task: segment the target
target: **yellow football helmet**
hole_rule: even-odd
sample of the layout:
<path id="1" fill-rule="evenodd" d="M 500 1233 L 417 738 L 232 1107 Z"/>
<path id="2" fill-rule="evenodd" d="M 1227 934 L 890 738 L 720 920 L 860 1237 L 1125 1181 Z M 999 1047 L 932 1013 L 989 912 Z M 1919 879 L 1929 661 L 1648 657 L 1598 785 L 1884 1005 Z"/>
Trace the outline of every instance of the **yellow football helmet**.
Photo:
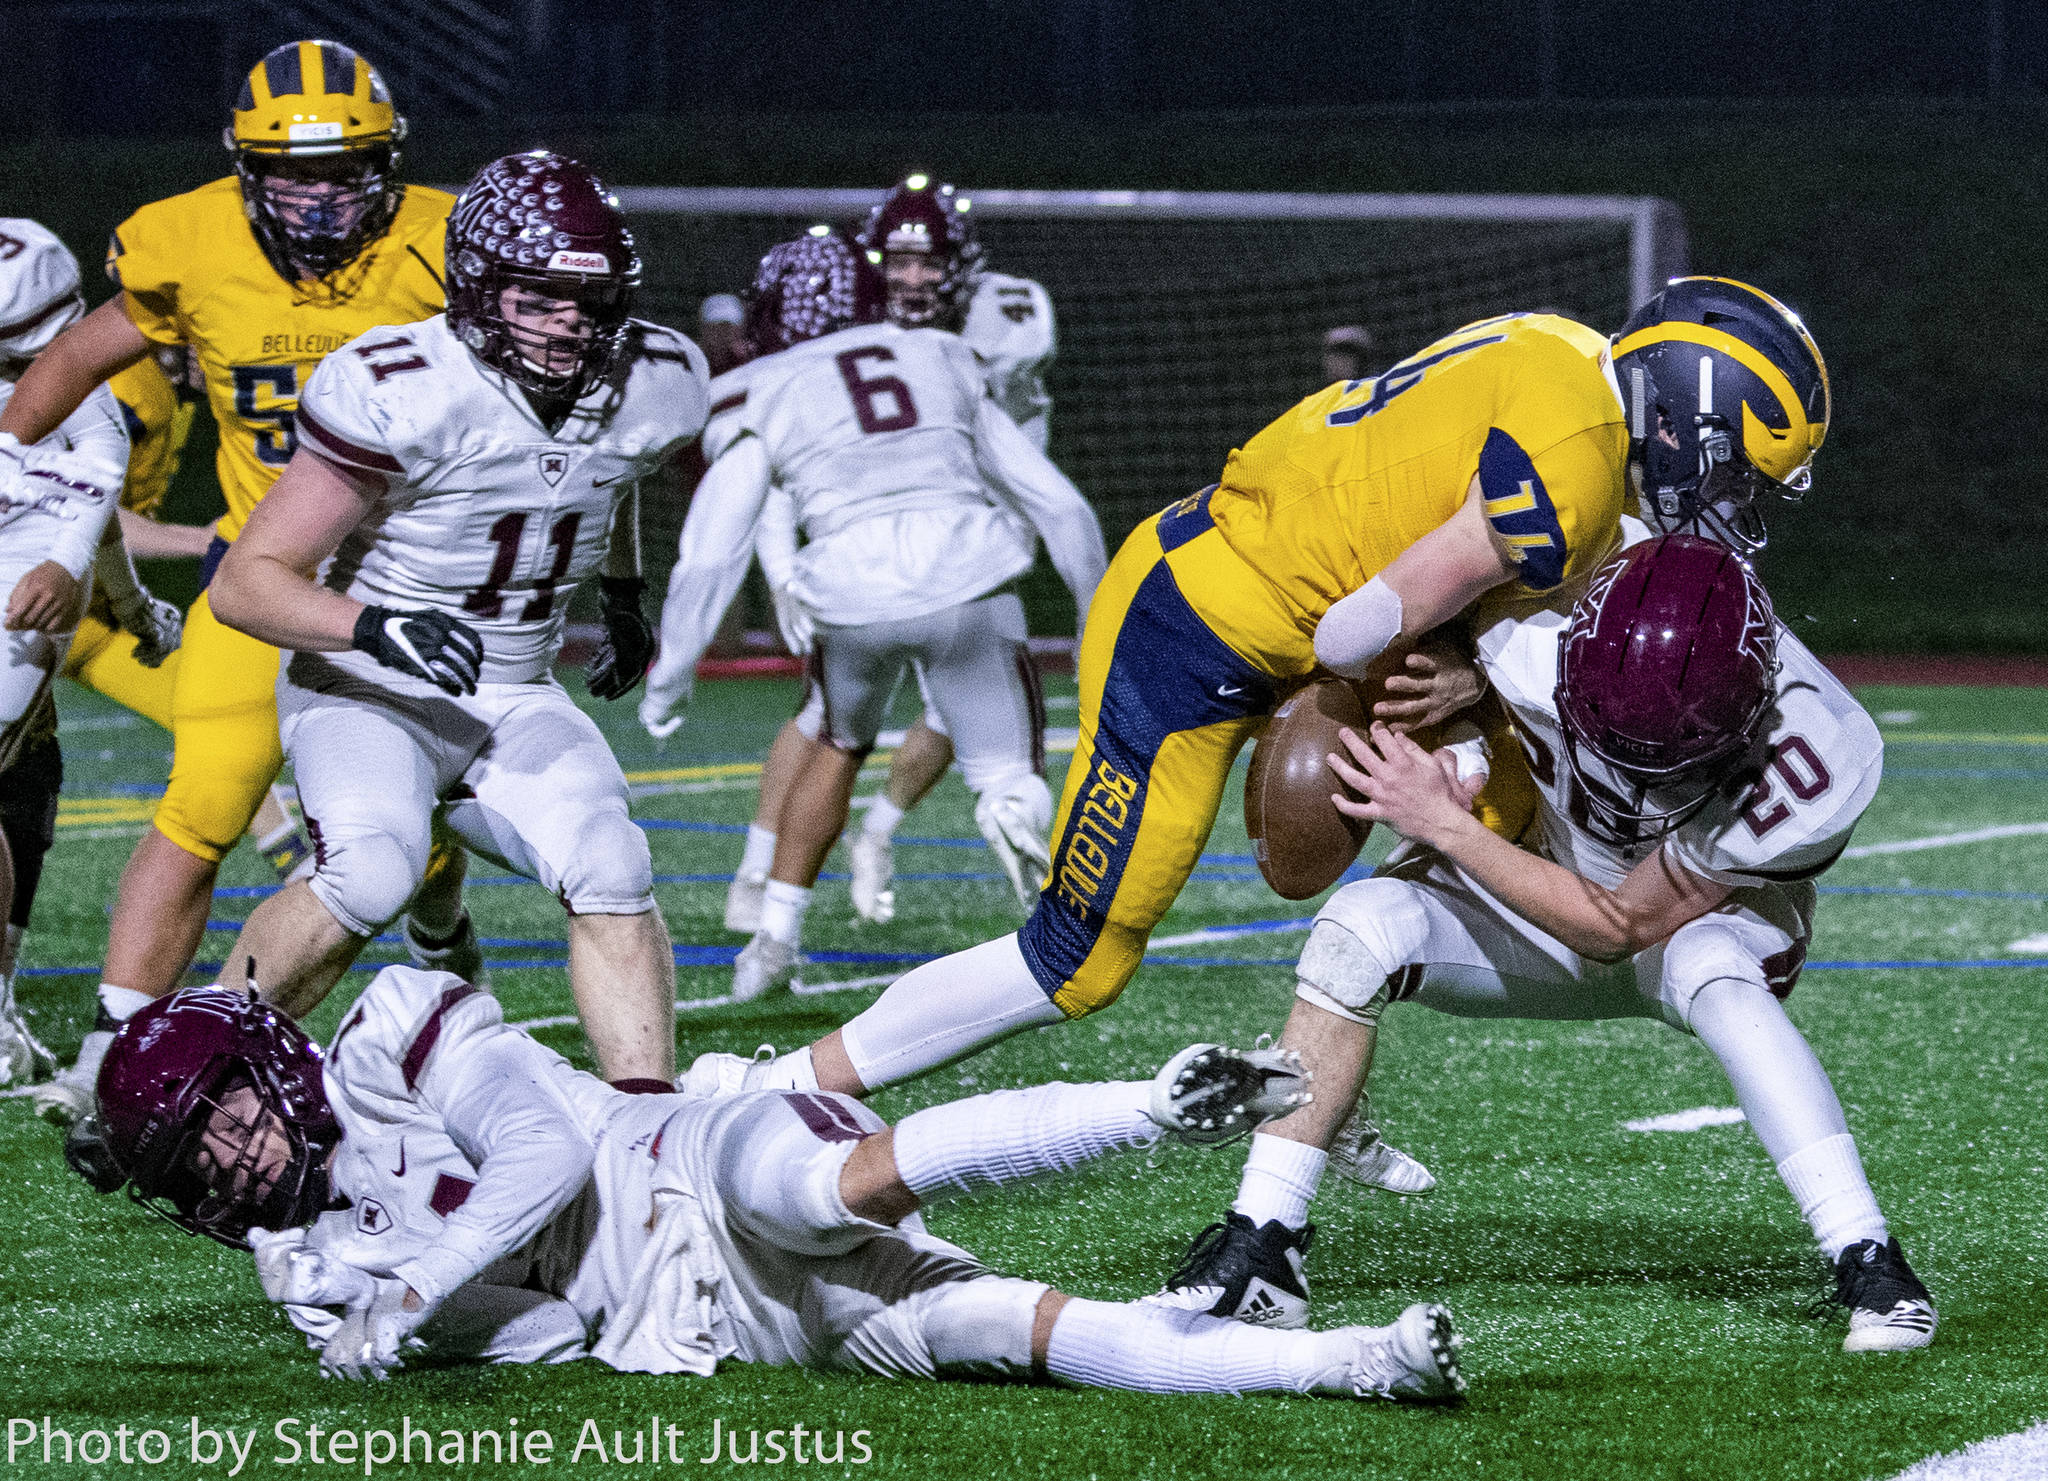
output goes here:
<path id="1" fill-rule="evenodd" d="M 1730 278 L 1678 277 L 1632 315 L 1613 345 L 1613 364 L 1630 410 L 1630 428 L 1641 473 L 1644 518 L 1662 532 L 1701 532 L 1747 555 L 1763 547 L 1766 538 L 1757 497 L 1768 492 L 1796 500 L 1810 485 L 1812 460 L 1825 438 L 1831 413 L 1831 391 L 1825 360 L 1799 316 L 1767 293 Z"/>
<path id="2" fill-rule="evenodd" d="M 323 276 L 345 266 L 391 225 L 401 194 L 394 177 L 406 126 L 376 68 L 346 45 L 326 40 L 303 40 L 275 48 L 248 73 L 223 140 L 234 155 L 252 228 L 271 263 L 288 279 Z"/>

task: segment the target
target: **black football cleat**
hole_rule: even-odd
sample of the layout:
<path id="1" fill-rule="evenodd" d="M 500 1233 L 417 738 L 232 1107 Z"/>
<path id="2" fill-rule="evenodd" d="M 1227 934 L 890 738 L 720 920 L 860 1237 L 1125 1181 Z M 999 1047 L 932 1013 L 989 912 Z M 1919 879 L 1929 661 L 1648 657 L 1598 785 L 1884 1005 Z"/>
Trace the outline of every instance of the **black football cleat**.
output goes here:
<path id="1" fill-rule="evenodd" d="M 1860 1241 L 1844 1249 L 1834 1265 L 1835 1292 L 1824 1293 L 1818 1305 L 1837 1304 L 1850 1310 L 1850 1330 L 1842 1348 L 1847 1352 L 1912 1350 L 1930 1345 L 1939 1319 L 1928 1291 L 1909 1266 L 1895 1237 L 1881 1245 L 1875 1240 Z"/>
<path id="2" fill-rule="evenodd" d="M 1303 1263 L 1316 1231 L 1313 1223 L 1296 1232 L 1275 1219 L 1258 1226 L 1233 1210 L 1219 1223 L 1210 1225 L 1196 1237 L 1186 1258 L 1161 1291 L 1146 1301 L 1196 1310 L 1261 1326 L 1285 1329 L 1305 1328 L 1309 1320 L 1309 1298 Z"/>

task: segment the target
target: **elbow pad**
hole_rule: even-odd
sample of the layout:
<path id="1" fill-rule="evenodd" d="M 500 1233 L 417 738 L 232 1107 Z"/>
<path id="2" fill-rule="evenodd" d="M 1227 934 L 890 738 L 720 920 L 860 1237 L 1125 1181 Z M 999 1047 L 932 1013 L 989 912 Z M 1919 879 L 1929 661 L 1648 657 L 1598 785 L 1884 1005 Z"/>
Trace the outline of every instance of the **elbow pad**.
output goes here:
<path id="1" fill-rule="evenodd" d="M 1403 615 L 1401 598 L 1377 575 L 1362 588 L 1333 604 L 1318 624 L 1313 642 L 1317 661 L 1339 675 L 1356 680 L 1365 677 L 1369 665 L 1401 635 Z"/>

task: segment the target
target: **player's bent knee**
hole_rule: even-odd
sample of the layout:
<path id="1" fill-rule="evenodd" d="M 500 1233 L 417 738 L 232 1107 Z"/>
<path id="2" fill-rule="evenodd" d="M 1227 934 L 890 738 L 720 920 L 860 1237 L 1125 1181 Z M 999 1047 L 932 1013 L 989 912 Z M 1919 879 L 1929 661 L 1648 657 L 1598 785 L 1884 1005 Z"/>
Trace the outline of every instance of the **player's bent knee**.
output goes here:
<path id="1" fill-rule="evenodd" d="M 1387 979 L 1421 960 L 1429 931 L 1428 917 L 1416 886 L 1397 879 L 1369 879 L 1350 884 L 1325 903 L 1315 919 L 1297 969 L 1298 979 L 1355 1011 L 1364 1012 L 1376 996 L 1385 997 Z"/>
<path id="2" fill-rule="evenodd" d="M 883 1129 L 882 1119 L 859 1102 L 845 1096 L 802 1092 L 761 1092 L 760 1113 L 734 1128 L 719 1149 L 719 1185 L 731 1220 L 771 1246 L 801 1255 L 823 1257 L 844 1254 L 878 1234 L 888 1232 L 888 1226 L 853 1214 L 842 1197 L 842 1178 L 847 1161 L 866 1136 Z"/>
<path id="3" fill-rule="evenodd" d="M 316 898 L 345 930 L 356 936 L 374 936 L 404 911 L 424 877 L 427 844 L 424 835 L 413 846 L 384 832 L 323 832 L 319 862 L 308 884 Z"/>
<path id="4" fill-rule="evenodd" d="M 592 814 L 577 831 L 573 849 L 557 873 L 561 898 L 575 915 L 638 915 L 655 909 L 651 856 L 645 834 L 623 810 L 606 809 Z"/>
<path id="5" fill-rule="evenodd" d="M 1725 984 L 1776 999 L 1764 962 L 1734 929 L 1717 929 L 1717 922 L 1703 921 L 1677 932 L 1664 947 L 1659 996 L 1695 1033 L 1694 1014 L 1704 991 L 1711 985 Z"/>
<path id="6" fill-rule="evenodd" d="M 946 1284 L 917 1297 L 927 1304 L 922 1325 L 935 1370 L 940 1376 L 1028 1377 L 1032 1370 L 1032 1340 L 1039 1303 L 1051 1288 L 1043 1283 L 995 1276 Z"/>

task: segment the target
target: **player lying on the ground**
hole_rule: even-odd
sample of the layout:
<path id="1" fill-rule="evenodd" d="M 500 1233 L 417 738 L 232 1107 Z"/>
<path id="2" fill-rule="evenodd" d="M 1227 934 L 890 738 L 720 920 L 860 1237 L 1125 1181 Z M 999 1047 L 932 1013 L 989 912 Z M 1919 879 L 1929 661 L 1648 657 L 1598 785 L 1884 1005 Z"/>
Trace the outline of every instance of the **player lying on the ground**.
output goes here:
<path id="1" fill-rule="evenodd" d="M 1237 752 L 1317 664 L 1355 678 L 1396 640 L 1423 635 L 1480 602 L 1554 601 L 1574 591 L 1618 542 L 1620 514 L 1638 483 L 1687 503 L 1750 499 L 1803 478 L 1827 424 L 1819 354 L 1787 309 L 1754 290 L 1731 284 L 1703 306 L 1666 295 L 1632 321 L 1618 356 L 1604 335 L 1553 315 L 1510 315 L 1461 328 L 1370 382 L 1336 384 L 1306 399 L 1229 456 L 1220 484 L 1174 504 L 1126 540 L 1093 603 L 1080 654 L 1079 736 L 1054 833 L 1053 867 L 1024 930 L 914 969 L 845 1026 L 784 1060 L 752 1066 L 731 1056 L 709 1059 L 704 1072 L 736 1085 L 863 1092 L 920 1075 L 1024 1029 L 1098 1011 L 1113 1001 L 1140 966 L 1148 939 L 1201 856 Z M 1721 412 L 1699 409 L 1712 381 L 1653 385 L 1640 360 L 1672 343 L 1723 369 Z M 1696 459 L 1682 479 L 1673 467 L 1688 447 Z"/>
<path id="2" fill-rule="evenodd" d="M 221 621 L 291 652 L 278 693 L 284 743 L 321 850 L 314 874 L 263 901 L 242 929 L 225 979 L 239 988 L 252 958 L 259 987 L 295 1017 L 310 1009 L 421 886 L 436 808 L 471 849 L 543 884 L 568 910 L 570 985 L 599 1066 L 608 1077 L 666 1090 L 673 1078 L 673 953 L 654 895 L 648 843 L 632 821 L 625 779 L 601 732 L 552 677 L 573 590 L 595 574 L 603 585 L 607 638 L 588 674 L 592 693 L 613 700 L 637 685 L 652 655 L 652 631 L 639 611 L 637 488 L 703 427 L 708 382 L 701 353 L 681 334 L 628 316 L 642 268 L 623 214 L 582 164 L 540 151 L 493 161 L 462 192 L 447 229 L 448 313 L 414 324 L 374 329 L 328 357 L 308 382 L 298 415 L 305 441 L 222 564 L 213 597 Z"/>
<path id="3" fill-rule="evenodd" d="M 884 270 L 887 318 L 905 328 L 931 327 L 958 333 L 974 353 L 990 396 L 1041 453 L 1047 450 L 1051 399 L 1043 380 L 1054 355 L 1054 318 L 1049 296 L 1037 282 L 987 270 L 967 202 L 952 187 L 916 172 L 897 184 L 870 213 L 856 240 Z M 918 667 L 923 712 L 891 759 L 888 782 L 847 837 L 852 900 L 860 916 L 884 924 L 894 918 L 892 838 L 896 825 L 941 779 L 955 756 L 949 735 Z M 763 765 L 761 796 L 727 902 L 725 928 L 750 933 L 759 928 L 762 897 L 775 852 L 776 829 L 788 788 L 821 742 L 823 692 L 812 684 L 798 715 L 781 730 Z M 807 653 L 811 619 L 788 587 L 795 554 L 793 521 L 765 519 L 758 552 L 775 598 L 778 620 L 792 653 Z M 1023 878 L 998 831 L 989 841 L 1016 880 Z M 1029 905 L 1029 890 L 1019 882 L 1019 898 Z"/>
<path id="4" fill-rule="evenodd" d="M 1838 858 L 1879 784 L 1882 749 L 1877 729 L 1851 695 L 1777 620 L 1755 573 L 1722 546 L 1682 535 L 1639 542 L 1601 571 L 1574 612 L 1499 623 L 1479 638 L 1479 665 L 1513 713 L 1541 794 L 1539 858 L 1491 834 L 1468 815 L 1467 798 L 1434 760 L 1383 727 L 1348 733 L 1332 768 L 1364 797 L 1338 797 L 1341 812 L 1390 824 L 1415 846 L 1397 870 L 1344 887 L 1320 909 L 1298 967 L 1297 997 L 1283 1039 L 1317 1076 L 1318 1101 L 1256 1135 L 1236 1204 L 1169 1283 L 1217 1314 L 1305 1322 L 1307 1213 L 1330 1143 L 1370 1067 L 1380 1015 L 1391 1000 L 1460 1015 L 1578 1020 L 1646 1016 L 1696 1036 L 1721 1064 L 1746 1115 L 1834 1270 L 1837 1301 L 1851 1309 L 1847 1351 L 1916 1349 L 1932 1341 L 1937 1313 L 1878 1209 L 1829 1076 L 1783 1008 L 1808 952 L 1818 876 Z"/>
<path id="5" fill-rule="evenodd" d="M 442 307 L 439 261 L 450 196 L 397 179 L 406 125 L 376 68 L 344 44 L 306 39 L 276 47 L 250 70 L 233 107 L 227 136 L 234 172 L 198 188 L 144 205 L 119 225 L 108 244 L 108 271 L 121 291 L 70 328 L 37 360 L 0 416 L 0 428 L 28 441 L 41 437 L 118 372 L 165 346 L 190 346 L 202 365 L 219 442 L 216 467 L 227 510 L 217 522 L 209 559 L 220 559 L 298 446 L 297 401 L 306 379 L 328 349 L 378 325 L 420 320 Z M 222 625 L 204 591 L 191 608 L 170 701 L 174 754 L 167 789 L 121 877 L 110 925 L 95 1022 L 72 1067 L 36 1093 L 37 1112 L 64 1125 L 88 1113 L 98 1060 L 117 1020 L 178 984 L 203 940 L 220 863 L 263 805 L 282 765 L 276 697 L 279 651 Z M 481 960 L 460 896 L 463 853 L 444 845 L 403 930 L 414 960 L 475 975 Z"/>
<path id="6" fill-rule="evenodd" d="M 13 999 L 13 978 L 45 856 L 51 846 L 62 767 L 49 689 L 76 635 L 96 573 L 117 620 L 138 636 L 145 658 L 161 663 L 178 642 L 177 610 L 141 589 L 111 517 L 127 462 L 129 441 L 115 399 L 102 388 L 93 392 L 31 447 L 0 433 L 0 685 L 0 937 L 0 1086 L 29 1082 L 47 1075 L 56 1064 L 20 1017 Z M 29 219 L 0 217 L 0 409 L 11 403 L 19 379 L 56 338 L 85 312 L 75 256 L 47 229 Z"/>
<path id="7" fill-rule="evenodd" d="M 977 796 L 976 821 L 1022 889 L 1025 871 L 1044 868 L 1052 799 L 1042 775 L 1043 706 L 1027 645 L 1023 605 L 1011 585 L 1031 566 L 1040 537 L 1084 619 L 1104 562 L 1100 526 L 1080 494 L 987 397 L 974 358 L 956 335 L 884 322 L 882 281 L 855 245 L 821 227 L 764 256 L 753 287 L 748 336 L 763 356 L 717 382 L 705 450 L 712 461 L 686 520 L 662 618 L 663 642 L 639 715 L 654 735 L 672 733 L 676 707 L 689 696 L 695 664 L 742 579 L 774 487 L 805 538 L 790 590 L 816 624 L 811 660 L 823 698 L 823 738 L 784 800 L 760 928 L 736 962 L 733 994 L 744 1000 L 791 984 L 799 967 L 802 921 L 824 859 L 845 825 L 853 784 L 906 667 L 918 665 L 955 744 L 965 782 Z"/>
<path id="8" fill-rule="evenodd" d="M 1418 1302 L 1391 1325 L 1316 1333 L 1263 1331 L 1163 1302 L 1093 1302 L 992 1272 L 966 1251 L 926 1233 L 918 1211 L 928 1200 L 1073 1168 L 1117 1149 L 1150 1147 L 1165 1127 L 1196 1143 L 1222 1140 L 1306 1097 L 1287 1056 L 1196 1045 L 1147 1082 L 1055 1085 L 983 1095 L 912 1114 L 893 1129 L 850 1097 L 770 1092 L 718 1099 L 622 1095 L 504 1022 L 496 1000 L 448 975 L 395 966 L 380 972 L 338 1029 L 326 1056 L 275 1010 L 221 987 L 186 989 L 127 1024 L 106 1058 L 99 1089 L 112 1152 L 134 1195 L 183 1228 L 254 1249 L 263 1287 L 320 1350 L 323 1373 L 383 1377 L 419 1344 L 432 1358 L 541 1363 L 591 1355 L 621 1371 L 711 1373 L 723 1359 L 922 1377 L 1042 1375 L 1077 1384 L 1166 1392 L 1289 1391 L 1359 1397 L 1446 1399 L 1462 1390 L 1449 1312 Z"/>

